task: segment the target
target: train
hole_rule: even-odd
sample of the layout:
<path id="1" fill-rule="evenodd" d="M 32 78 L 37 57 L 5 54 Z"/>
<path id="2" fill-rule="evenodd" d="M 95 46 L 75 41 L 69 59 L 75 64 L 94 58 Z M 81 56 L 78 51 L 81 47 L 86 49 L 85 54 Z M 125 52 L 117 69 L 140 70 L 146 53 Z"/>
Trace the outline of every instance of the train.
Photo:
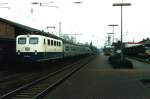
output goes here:
<path id="1" fill-rule="evenodd" d="M 69 42 L 60 38 L 56 38 L 48 36 L 36 34 L 26 34 L 24 35 L 18 35 L 16 38 L 16 53 L 17 59 L 18 61 L 29 62 L 40 62 L 44 61 L 60 59 L 76 56 L 91 54 L 92 52 L 92 51 L 89 46 L 76 44 Z"/>
<path id="2" fill-rule="evenodd" d="M 125 47 L 123 51 L 125 55 L 129 55 L 134 56 L 148 60 L 150 59 L 150 43 L 138 42 L 137 43 L 133 42 L 127 42 L 129 43 L 125 43 Z"/>

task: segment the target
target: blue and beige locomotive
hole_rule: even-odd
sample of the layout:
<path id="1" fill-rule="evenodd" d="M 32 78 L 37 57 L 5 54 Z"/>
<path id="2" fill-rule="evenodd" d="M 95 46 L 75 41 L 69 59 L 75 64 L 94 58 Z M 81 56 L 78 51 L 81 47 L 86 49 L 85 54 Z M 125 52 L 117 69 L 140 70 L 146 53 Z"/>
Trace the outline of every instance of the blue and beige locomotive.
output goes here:
<path id="1" fill-rule="evenodd" d="M 27 34 L 25 35 L 18 35 L 16 39 L 16 52 L 18 60 L 26 62 L 32 62 L 43 61 L 55 59 L 59 59 L 69 57 L 81 55 L 87 54 L 91 53 L 91 49 L 88 46 L 75 44 L 68 42 L 64 41 L 63 39 L 50 37 L 48 36 L 32 34 Z"/>

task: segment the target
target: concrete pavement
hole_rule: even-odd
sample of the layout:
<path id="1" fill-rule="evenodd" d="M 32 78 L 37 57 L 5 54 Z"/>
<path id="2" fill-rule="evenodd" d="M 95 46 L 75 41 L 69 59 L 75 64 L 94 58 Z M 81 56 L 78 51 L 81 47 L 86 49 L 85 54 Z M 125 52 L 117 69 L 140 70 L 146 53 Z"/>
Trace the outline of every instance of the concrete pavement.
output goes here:
<path id="1" fill-rule="evenodd" d="M 44 99 L 146 99 L 144 95 L 144 87 L 140 81 L 139 82 L 138 76 L 142 75 L 143 71 L 142 73 L 133 69 L 134 70 L 122 69 L 112 69 L 110 65 L 107 60 L 109 58 L 103 55 L 99 55 L 86 66 L 77 72 L 72 76 L 68 79 L 64 81 L 61 85 L 47 95 Z"/>

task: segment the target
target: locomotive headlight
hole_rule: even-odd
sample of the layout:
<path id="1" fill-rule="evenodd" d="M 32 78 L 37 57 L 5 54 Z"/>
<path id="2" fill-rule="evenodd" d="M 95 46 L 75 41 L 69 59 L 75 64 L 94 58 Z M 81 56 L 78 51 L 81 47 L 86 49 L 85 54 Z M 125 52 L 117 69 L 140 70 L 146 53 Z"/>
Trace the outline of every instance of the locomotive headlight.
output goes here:
<path id="1" fill-rule="evenodd" d="M 35 55 L 37 55 L 37 50 L 35 50 Z"/>
<path id="2" fill-rule="evenodd" d="M 18 50 L 18 55 L 20 55 L 20 50 Z"/>

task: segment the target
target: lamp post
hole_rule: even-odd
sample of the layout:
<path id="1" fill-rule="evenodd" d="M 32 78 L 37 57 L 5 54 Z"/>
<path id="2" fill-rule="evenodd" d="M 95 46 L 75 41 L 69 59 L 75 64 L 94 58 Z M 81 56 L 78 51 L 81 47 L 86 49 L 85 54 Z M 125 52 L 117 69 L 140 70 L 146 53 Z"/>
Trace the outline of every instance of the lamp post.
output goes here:
<path id="1" fill-rule="evenodd" d="M 33 2 L 30 4 L 37 5 L 50 7 L 54 7 L 57 8 L 59 7 L 54 5 L 50 5 L 48 4 L 53 4 L 54 2 L 40 3 L 42 2 Z"/>
<path id="2" fill-rule="evenodd" d="M 123 38 L 122 33 L 123 29 L 122 26 L 123 28 L 122 22 L 123 24 L 122 17 L 122 10 L 123 6 L 131 6 L 131 3 L 113 3 L 113 6 L 120 6 L 121 8 L 121 61 L 122 63 L 124 59 L 123 50 Z"/>
<path id="3" fill-rule="evenodd" d="M 58 8 L 58 6 L 54 5 L 53 6 L 54 2 L 52 1 L 50 2 L 43 3 L 39 2 L 34 2 L 30 3 L 33 5 L 37 5 L 50 7 Z M 31 14 L 33 14 L 33 8 L 31 8 Z"/>
<path id="4" fill-rule="evenodd" d="M 0 8 L 4 8 L 11 9 L 11 8 L 7 6 L 3 6 L 3 5 L 7 5 L 9 3 L 0 3 Z"/>
<path id="5" fill-rule="evenodd" d="M 110 35 L 115 33 L 106 33 L 109 35 Z M 111 40 L 111 35 L 110 38 Z M 111 43 L 111 42 L 110 41 L 110 43 Z M 113 43 L 113 42 L 112 41 L 112 43 Z"/>
<path id="6" fill-rule="evenodd" d="M 110 43 L 111 36 L 109 34 L 108 37 L 108 46 L 110 47 L 111 44 Z"/>
<path id="7" fill-rule="evenodd" d="M 113 42 L 111 43 L 114 43 L 114 27 L 119 25 L 117 24 L 111 24 L 107 26 L 112 26 L 113 30 L 111 34 L 113 34 Z"/>
<path id="8" fill-rule="evenodd" d="M 72 3 L 78 4 L 82 4 L 84 2 L 80 1 L 76 1 Z"/>

